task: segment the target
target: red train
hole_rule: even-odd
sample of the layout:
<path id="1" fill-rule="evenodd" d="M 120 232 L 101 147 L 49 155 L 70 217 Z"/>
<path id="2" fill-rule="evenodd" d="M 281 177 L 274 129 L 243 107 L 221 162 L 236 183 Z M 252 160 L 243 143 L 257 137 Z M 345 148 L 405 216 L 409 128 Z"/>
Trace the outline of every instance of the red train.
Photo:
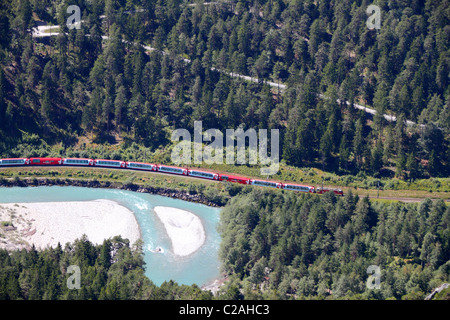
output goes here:
<path id="1" fill-rule="evenodd" d="M 316 193 L 321 194 L 323 194 L 327 192 L 333 192 L 337 195 L 343 196 L 344 194 L 342 190 L 340 189 L 336 189 L 322 188 L 324 189 L 320 188 L 317 188 Z"/>
<path id="2" fill-rule="evenodd" d="M 333 192 L 337 195 L 343 196 L 344 194 L 341 189 L 316 188 L 311 186 L 254 179 L 238 176 L 221 174 L 200 170 L 189 169 L 180 167 L 138 162 L 129 162 L 118 160 L 95 159 L 77 158 L 16 158 L 0 159 L 0 167 L 18 166 L 93 166 L 122 169 L 126 169 L 149 171 L 166 173 L 179 175 L 183 175 L 212 180 L 225 181 L 247 185 L 275 188 L 300 192 L 323 194 L 327 192 Z"/>
<path id="3" fill-rule="evenodd" d="M 219 176 L 219 180 L 222 181 L 227 181 L 235 183 L 244 184 L 249 184 L 250 180 L 250 179 L 243 177 L 228 175 L 224 175 L 220 174 Z"/>
<path id="4" fill-rule="evenodd" d="M 61 165 L 62 163 L 62 158 L 30 158 L 29 161 L 29 165 Z"/>

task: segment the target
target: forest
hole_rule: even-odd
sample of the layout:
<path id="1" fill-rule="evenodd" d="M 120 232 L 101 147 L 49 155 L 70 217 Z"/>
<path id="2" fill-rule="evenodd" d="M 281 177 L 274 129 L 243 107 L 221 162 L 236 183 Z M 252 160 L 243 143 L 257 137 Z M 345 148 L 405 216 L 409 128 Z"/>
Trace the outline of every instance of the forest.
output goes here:
<path id="1" fill-rule="evenodd" d="M 223 237 L 219 253 L 223 263 L 224 271 L 231 275 L 225 290 L 235 290 L 236 295 L 249 299 L 289 299 L 422 300 L 435 288 L 450 281 L 450 207 L 440 200 L 432 202 L 429 198 L 418 204 L 373 202 L 349 193 L 343 197 L 336 197 L 332 192 L 320 197 L 307 195 L 297 196 L 290 193 L 247 189 L 240 192 L 222 211 L 219 229 Z M 369 266 L 380 267 L 380 288 L 368 288 Z M 442 299 L 448 299 L 449 290 Z"/>
<path id="2" fill-rule="evenodd" d="M 0 153 L 3 157 L 49 155 L 48 145 L 57 145 L 62 155 L 77 149 L 82 144 L 138 144 L 156 153 L 171 147 L 170 132 L 178 128 L 192 129 L 194 121 L 203 121 L 203 129 L 245 128 L 280 129 L 280 158 L 285 163 L 299 167 L 316 167 L 329 172 L 409 179 L 449 176 L 450 151 L 449 135 L 450 123 L 449 75 L 450 65 L 449 36 L 449 1 L 375 1 L 382 13 L 381 29 L 372 31 L 366 27 L 368 1 L 257 0 L 220 1 L 207 5 L 201 1 L 121 0 L 16 0 L 1 3 L 0 71 Z M 82 23 L 80 29 L 67 29 L 65 9 L 70 5 L 80 6 Z M 59 36 L 37 38 L 32 35 L 33 27 L 42 24 L 60 25 Z M 352 102 L 376 109 L 375 116 L 353 108 Z M 287 85 L 283 91 L 268 85 L 267 81 Z M 397 121 L 387 122 L 381 114 L 396 115 Z M 248 75 L 259 81 L 247 81 L 232 75 Z M 29 147 L 29 136 L 35 137 L 34 146 Z"/>
<path id="3" fill-rule="evenodd" d="M 432 202 L 429 198 L 418 204 L 373 202 L 349 193 L 344 197 L 336 197 L 332 192 L 320 197 L 313 195 L 299 195 L 290 192 L 255 189 L 244 187 L 238 190 L 222 211 L 219 227 L 222 239 L 219 250 L 223 273 L 228 279 L 215 295 L 194 285 L 180 285 L 173 281 L 167 281 L 158 287 L 145 275 L 142 242 L 131 243 L 120 237 L 105 240 L 102 245 L 94 245 L 84 236 L 74 242 L 38 251 L 34 248 L 12 251 L 0 250 L 0 300 L 231 300 L 288 300 L 422 300 L 435 288 L 450 281 L 450 207 L 440 200 Z M 67 284 L 72 274 L 67 270 L 72 264 L 80 267 L 81 282 L 79 289 L 70 289 Z M 370 266 L 380 267 L 380 288 L 367 288 Z M 448 288 L 433 298 L 448 301 L 450 293 Z"/>
<path id="4" fill-rule="evenodd" d="M 406 180 L 450 177 L 450 0 L 385 1 L 381 0 L 218 0 L 214 2 L 176 0 L 13 0 L 0 2 L 0 157 L 65 156 L 94 157 L 101 152 L 115 159 L 144 161 L 150 159 L 170 164 L 171 132 L 181 127 L 192 133 L 194 121 L 203 121 L 203 129 L 279 129 L 281 163 L 297 168 L 315 168 L 338 175 Z M 217 297 L 194 286 L 185 286 L 169 281 L 158 287 L 145 277 L 141 246 L 120 238 L 109 239 L 99 246 L 85 238 L 47 250 L 0 251 L 0 299 L 162 299 L 422 299 L 440 284 L 450 281 L 450 207 L 441 200 L 423 200 L 420 204 L 374 201 L 347 192 L 341 199 L 330 193 L 320 196 L 234 186 L 223 210 L 219 229 L 223 237 L 219 254 L 228 280 Z M 79 265 L 84 276 L 80 290 L 69 290 L 66 285 L 68 265 Z M 381 29 L 368 29 L 366 8 L 373 3 L 381 9 Z M 82 12 L 80 29 L 67 28 L 68 5 L 77 5 Z M 368 267 L 374 265 L 381 269 L 381 289 L 367 289 Z M 37 37 L 32 28 L 53 24 L 58 35 Z M 353 107 L 354 103 L 377 110 L 375 115 Z M 387 121 L 382 114 L 395 116 L 397 121 Z"/>
<path id="5" fill-rule="evenodd" d="M 94 245 L 84 236 L 72 243 L 37 251 L 34 246 L 29 250 L 18 250 L 11 253 L 5 250 L 0 250 L 0 300 L 144 300 L 153 300 L 194 299 L 209 300 L 213 298 L 211 292 L 202 290 L 197 286 L 179 285 L 172 281 L 165 282 L 159 287 L 155 285 L 145 276 L 142 243 L 130 244 L 128 240 L 118 236 L 104 241 L 102 245 Z M 69 287 L 75 282 L 70 278 L 74 272 L 68 272 L 70 266 L 78 266 L 80 270 L 80 279 L 79 288 Z"/>

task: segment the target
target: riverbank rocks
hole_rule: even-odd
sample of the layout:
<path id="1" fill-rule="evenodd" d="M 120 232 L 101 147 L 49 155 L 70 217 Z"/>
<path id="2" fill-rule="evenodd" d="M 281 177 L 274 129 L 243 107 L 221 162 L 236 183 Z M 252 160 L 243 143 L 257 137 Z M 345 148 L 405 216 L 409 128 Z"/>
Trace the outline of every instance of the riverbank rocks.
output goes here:
<path id="1" fill-rule="evenodd" d="M 69 186 L 93 188 L 102 188 L 119 189 L 136 192 L 153 194 L 192 202 L 204 204 L 213 207 L 219 207 L 219 205 L 211 201 L 201 194 L 191 194 L 184 190 L 180 190 L 147 186 L 142 186 L 130 183 L 123 184 L 115 182 L 106 181 L 90 180 L 64 179 L 33 178 L 19 179 L 6 179 L 2 178 L 0 181 L 0 187 L 25 187 L 48 186 Z"/>

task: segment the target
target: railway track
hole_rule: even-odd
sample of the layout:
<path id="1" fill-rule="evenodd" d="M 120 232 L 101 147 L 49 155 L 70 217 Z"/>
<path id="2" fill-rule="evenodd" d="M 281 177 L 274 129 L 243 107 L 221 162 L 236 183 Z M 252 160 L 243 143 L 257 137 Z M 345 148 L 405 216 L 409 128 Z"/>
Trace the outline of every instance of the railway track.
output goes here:
<path id="1" fill-rule="evenodd" d="M 73 165 L 69 166 L 59 165 L 52 165 L 48 166 L 38 165 L 28 165 L 24 166 L 0 166 L 0 171 L 2 168 L 7 169 L 13 168 L 24 169 L 30 168 L 37 169 L 46 169 L 50 170 L 55 169 L 68 169 L 73 168 L 84 169 L 88 168 L 96 170 L 104 170 L 110 172 L 112 169 L 124 171 L 131 173 L 136 173 L 137 171 L 144 172 L 148 174 L 154 174 L 168 178 L 179 177 L 177 178 L 191 179 L 199 181 L 208 181 L 208 183 L 218 183 L 222 182 L 221 180 L 211 179 L 206 179 L 201 177 L 186 175 L 181 175 L 170 173 L 157 171 L 147 170 L 138 170 L 131 168 L 114 168 L 110 167 L 90 166 L 79 166 Z M 366 196 L 373 200 L 377 200 L 398 201 L 408 203 L 418 203 L 428 198 L 432 200 L 436 200 L 441 199 L 450 204 L 450 199 L 444 199 L 437 197 L 415 197 L 393 196 L 377 196 L 365 194 L 359 194 L 359 192 L 354 192 L 360 196 Z M 373 190 L 365 190 L 368 191 L 375 191 Z M 37 178 L 40 179 L 41 177 Z"/>
<path id="2" fill-rule="evenodd" d="M 212 67 L 211 66 L 211 71 L 215 71 L 226 74 L 234 78 L 242 79 L 246 81 L 257 83 L 263 83 L 271 87 L 276 88 L 280 91 L 283 91 L 287 89 L 287 85 L 270 81 L 263 79 L 262 80 L 255 77 L 240 74 L 234 72 L 230 72 Z M 41 25 L 32 29 L 32 37 L 39 38 L 60 35 L 57 31 L 53 32 L 50 30 L 59 28 L 58 25 L 51 26 L 45 25 Z M 352 105 L 355 109 L 362 110 L 369 114 L 374 115 L 378 112 L 376 110 L 356 103 L 353 103 Z M 397 120 L 396 116 L 393 115 L 383 114 L 384 119 L 390 122 L 396 122 Z M 422 124 L 417 124 L 410 120 L 405 120 L 406 125 L 411 126 L 417 125 L 422 128 L 426 127 Z M 154 48 L 143 44 L 139 44 L 146 50 L 149 51 L 153 51 L 158 50 Z M 321 99 L 329 99 L 324 95 L 319 93 L 318 97 Z M 189 59 L 183 58 L 183 62 L 190 63 L 193 62 Z M 107 40 L 110 38 L 107 36 L 102 36 L 102 40 Z M 164 51 L 159 51 L 164 55 L 169 53 Z M 345 104 L 350 105 L 351 103 L 348 101 L 344 101 Z M 121 40 L 125 43 L 130 43 L 129 41 Z M 338 98 L 337 102 L 340 103 L 341 102 Z M 88 37 L 91 35 L 87 34 L 85 35 Z M 305 41 L 309 41 L 307 38 Z"/>

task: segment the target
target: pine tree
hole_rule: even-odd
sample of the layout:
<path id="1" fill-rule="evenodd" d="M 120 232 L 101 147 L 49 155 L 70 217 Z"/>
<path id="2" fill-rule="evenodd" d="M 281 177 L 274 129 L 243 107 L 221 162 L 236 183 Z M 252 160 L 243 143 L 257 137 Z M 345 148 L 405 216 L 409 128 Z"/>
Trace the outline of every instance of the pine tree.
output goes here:
<path id="1" fill-rule="evenodd" d="M 52 102 L 49 91 L 45 90 L 42 94 L 41 102 L 41 106 L 40 113 L 45 127 L 47 130 L 50 126 L 52 111 Z"/>
<path id="2" fill-rule="evenodd" d="M 331 154 L 333 147 L 332 137 L 330 131 L 327 130 L 322 137 L 320 141 L 320 150 L 322 161 L 322 165 L 324 169 L 330 169 L 332 158 L 332 154 Z"/>
<path id="3" fill-rule="evenodd" d="M 107 240 L 104 240 L 100 250 L 100 254 L 98 258 L 99 265 L 106 269 L 108 269 L 111 265 L 111 253 L 110 255 L 111 249 L 111 241 Z"/>
<path id="4" fill-rule="evenodd" d="M 415 155 L 412 151 L 408 156 L 406 164 L 406 170 L 409 171 L 409 175 L 408 176 L 410 180 L 410 181 L 414 181 L 417 178 L 418 174 L 418 163 L 416 159 Z"/>
<path id="5" fill-rule="evenodd" d="M 106 126 L 106 130 L 108 131 L 110 130 L 111 120 L 111 116 L 113 109 L 113 103 L 112 103 L 110 95 L 106 94 L 105 97 L 103 101 L 102 108 L 102 118 L 101 116 L 102 121 Z"/>
<path id="6" fill-rule="evenodd" d="M 380 137 L 382 133 L 382 129 L 385 122 L 384 115 L 389 106 L 389 102 L 386 94 L 388 91 L 387 85 L 385 82 L 381 82 L 377 87 L 374 97 L 373 102 L 376 113 L 374 116 L 374 121 L 375 127 L 378 133 L 377 137 Z"/>
<path id="7" fill-rule="evenodd" d="M 11 272 L 10 273 L 7 280 L 6 289 L 7 295 L 9 300 L 15 300 L 19 299 L 21 295 L 19 282 L 17 278 L 16 279 L 16 275 Z"/>
<path id="8" fill-rule="evenodd" d="M 224 106 L 224 114 L 226 121 L 227 126 L 230 128 L 235 128 L 239 125 L 240 117 L 240 111 L 235 100 L 235 96 L 234 89 L 231 89 L 225 101 Z"/>
<path id="9" fill-rule="evenodd" d="M 123 85 L 118 88 L 114 102 L 114 113 L 115 117 L 116 125 L 120 133 L 122 126 L 125 122 L 125 116 L 124 118 L 125 111 L 127 104 L 126 90 L 124 86 Z"/>
<path id="10" fill-rule="evenodd" d="M 356 161 L 356 164 L 358 168 L 362 167 L 363 156 L 365 145 L 365 140 L 363 134 L 363 125 L 361 119 L 358 119 L 355 128 L 355 134 L 353 140 L 353 154 Z"/>
<path id="11" fill-rule="evenodd" d="M 7 106 L 6 99 L 5 101 L 6 95 L 6 80 L 3 69 L 0 65 L 0 119 L 5 119 Z M 2 121 L 1 120 L 0 127 L 0 128 L 4 126 L 4 122 Z"/>
<path id="12" fill-rule="evenodd" d="M 368 197 L 363 197 L 365 198 L 360 199 L 357 204 L 355 209 L 355 213 L 352 217 L 353 225 L 353 229 L 356 234 L 362 234 L 366 231 L 377 225 L 377 214 L 372 208 Z"/>
<path id="13" fill-rule="evenodd" d="M 10 18 L 6 13 L 7 9 L 2 6 L 0 6 L 0 49 L 6 49 L 9 47 L 11 39 Z"/>
<path id="14" fill-rule="evenodd" d="M 404 153 L 406 149 L 406 137 L 405 132 L 406 120 L 404 114 L 402 113 L 397 117 L 396 124 L 394 129 L 395 149 L 398 159 L 402 153 L 404 157 Z"/>
<path id="15" fill-rule="evenodd" d="M 341 169 L 347 170 L 348 168 L 348 162 L 350 155 L 350 151 L 348 147 L 348 144 L 346 135 L 342 135 L 340 144 L 339 149 L 339 165 Z"/>
<path id="16" fill-rule="evenodd" d="M 435 242 L 435 238 L 436 238 L 432 233 L 428 232 L 427 233 L 424 238 L 422 246 L 420 250 L 420 260 L 422 261 L 422 265 L 430 265 L 435 263 L 434 259 L 433 252 L 436 246 Z"/>
<path id="17" fill-rule="evenodd" d="M 18 5 L 14 8 L 16 12 L 16 17 L 12 22 L 11 27 L 16 29 L 18 30 L 20 35 L 23 36 L 27 33 L 30 28 L 32 24 L 32 16 L 33 10 L 32 8 L 29 0 L 24 0 L 22 1 L 18 1 Z"/>
<path id="18" fill-rule="evenodd" d="M 430 176 L 435 177 L 439 175 L 439 163 L 434 150 L 432 150 L 429 157 L 428 161 L 427 170 Z"/>
<path id="19" fill-rule="evenodd" d="M 298 156 L 301 161 L 312 161 L 317 150 L 317 147 L 313 147 L 316 142 L 314 135 L 314 120 L 311 119 L 311 112 L 308 112 L 305 116 L 297 130 L 297 134 L 295 148 L 298 152 Z"/>
<path id="20" fill-rule="evenodd" d="M 297 166 L 302 166 L 302 158 L 298 156 L 297 155 L 297 150 L 295 149 L 296 135 L 293 126 L 288 126 L 286 134 L 284 135 L 283 148 L 282 147 L 283 153 L 282 158 L 289 164 L 294 164 Z"/>
<path id="21" fill-rule="evenodd" d="M 404 178 L 404 172 L 406 168 L 406 159 L 403 150 L 400 150 L 400 154 L 397 156 L 396 167 L 396 176 L 400 178 Z"/>
<path id="22" fill-rule="evenodd" d="M 376 176 L 380 173 L 380 169 L 382 168 L 383 164 L 382 158 L 383 154 L 383 149 L 381 141 L 379 140 L 376 145 L 374 149 L 372 150 L 371 165 L 371 169 L 372 173 Z"/>

